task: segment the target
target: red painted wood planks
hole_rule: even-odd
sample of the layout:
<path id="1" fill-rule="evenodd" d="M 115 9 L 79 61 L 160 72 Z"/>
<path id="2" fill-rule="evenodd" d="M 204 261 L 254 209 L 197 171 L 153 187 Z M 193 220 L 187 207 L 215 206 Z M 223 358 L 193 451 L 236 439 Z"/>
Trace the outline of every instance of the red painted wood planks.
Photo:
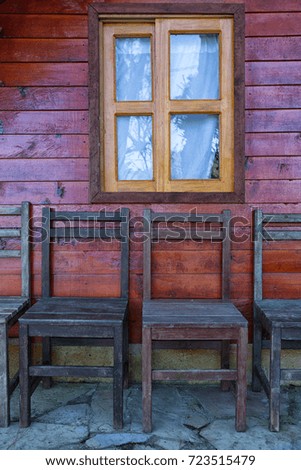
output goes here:
<path id="1" fill-rule="evenodd" d="M 252 86 L 246 87 L 246 109 L 255 109 L 266 108 L 264 109 L 281 108 L 292 109 L 301 107 L 301 85 L 297 86 L 286 86 Z"/>
<path id="2" fill-rule="evenodd" d="M 2 62 L 82 62 L 87 61 L 88 51 L 87 39 L 1 39 L 0 60 Z"/>
<path id="3" fill-rule="evenodd" d="M 250 204 L 258 203 L 262 204 L 271 203 L 295 203 L 300 201 L 301 197 L 301 180 L 255 180 L 253 181 L 246 181 L 246 202 Z"/>
<path id="4" fill-rule="evenodd" d="M 296 36 L 300 35 L 301 12 L 286 12 L 284 13 L 278 12 L 272 13 L 248 13 L 246 16 L 246 36 Z"/>
<path id="5" fill-rule="evenodd" d="M 65 135 L 57 134 L 55 135 L 0 135 L 0 145 L 1 147 L 0 158 L 11 158 L 9 159 L 22 158 L 81 158 L 88 157 L 88 138 L 84 135 Z"/>
<path id="6" fill-rule="evenodd" d="M 88 87 L 2 87 L 0 90 L 0 98 L 1 108 L 4 110 L 88 110 Z"/>
<path id="7" fill-rule="evenodd" d="M 88 63 L 47 63 L 15 63 L 11 64 L 7 63 L 1 65 L 1 72 L 0 79 L 3 86 L 87 86 L 88 80 Z"/>
<path id="8" fill-rule="evenodd" d="M 265 61 L 267 62 L 246 62 L 246 85 L 294 85 L 301 84 L 300 63 L 297 61 L 289 61 L 283 62 L 279 61 L 271 62 Z"/>
<path id="9" fill-rule="evenodd" d="M 16 181 L 55 181 L 59 180 L 70 181 L 88 181 L 88 158 L 82 159 L 81 158 L 75 159 L 70 158 L 66 160 L 57 158 L 58 159 L 16 159 L 12 160 L 4 159 L 0 159 L 0 173 L 2 181 Z"/>
<path id="10" fill-rule="evenodd" d="M 85 182 L 66 182 L 59 180 L 56 182 L 0 182 L 0 195 L 2 204 L 19 204 L 24 200 L 29 200 L 34 204 L 54 204 L 67 203 L 78 204 L 89 201 L 88 194 L 88 184 Z"/>
<path id="11" fill-rule="evenodd" d="M 301 60 L 301 36 L 297 36 L 295 37 L 287 37 L 249 38 L 246 39 L 245 47 L 246 61 L 258 61 L 291 60 Z"/>
<path id="12" fill-rule="evenodd" d="M 301 109 L 296 110 L 262 110 L 246 111 L 246 132 L 295 132 L 300 130 L 301 114 Z"/>
<path id="13" fill-rule="evenodd" d="M 2 27 L 2 37 L 7 38 L 88 38 L 88 26 L 87 17 L 84 15 L 46 15 L 6 14 L 0 14 L 0 24 Z"/>
<path id="14" fill-rule="evenodd" d="M 1 113 L 3 132 L 3 134 L 88 134 L 88 113 L 85 111 L 23 111 L 19 112 L 11 111 L 5 111 Z"/>
<path id="15" fill-rule="evenodd" d="M 28 14 L 34 13 L 47 14 L 47 13 L 54 14 L 64 13 L 73 14 L 83 14 L 87 13 L 88 0 L 51 0 L 51 2 L 44 1 L 38 0 L 26 0 L 24 3 L 24 0 L 14 0 L 13 2 L 9 2 L 5 1 L 4 3 L 0 4 L 0 13 L 5 13 Z M 98 0 L 100 4 L 102 0 Z"/>
<path id="16" fill-rule="evenodd" d="M 301 155 L 301 133 L 298 132 L 294 133 L 274 133 L 264 134 L 252 133 L 246 134 L 246 155 L 251 156 L 260 156 L 297 155 L 295 156 Z"/>
<path id="17" fill-rule="evenodd" d="M 292 11 L 300 12 L 300 0 L 284 0 L 286 1 L 280 0 L 246 0 L 246 12 L 282 12 L 289 11 L 294 12 Z"/>
<path id="18" fill-rule="evenodd" d="M 249 157 L 246 164 L 246 179 L 282 179 L 290 179 L 301 180 L 301 156 L 297 157 L 289 156 L 291 157 L 257 157 L 255 158 Z"/>

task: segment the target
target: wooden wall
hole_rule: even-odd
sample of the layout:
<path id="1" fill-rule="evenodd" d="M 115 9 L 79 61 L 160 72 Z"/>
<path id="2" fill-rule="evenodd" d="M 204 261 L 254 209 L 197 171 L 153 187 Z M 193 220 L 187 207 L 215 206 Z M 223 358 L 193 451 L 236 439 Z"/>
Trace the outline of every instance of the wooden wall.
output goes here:
<path id="1" fill-rule="evenodd" d="M 90 0 L 5 0 L 0 3 L 0 196 L 0 204 L 14 204 L 28 199 L 34 204 L 32 216 L 39 218 L 42 204 L 77 210 L 98 210 L 100 206 L 90 205 L 88 197 L 88 119 L 87 6 Z M 251 322 L 252 282 L 252 243 L 250 237 L 252 208 L 259 207 L 269 211 L 301 212 L 301 0 L 246 0 L 246 204 L 229 206 L 234 215 L 244 218 L 237 224 L 236 239 L 232 244 L 233 252 L 231 298 Z M 189 295 L 217 297 L 219 293 L 219 250 L 205 245 L 185 243 L 178 245 L 168 245 L 156 250 L 154 261 L 155 266 L 154 293 L 163 297 Z M 117 241 L 113 246 L 103 243 L 100 252 L 94 243 L 58 246 L 59 255 L 54 265 L 55 269 L 54 291 L 58 295 L 115 295 L 118 290 L 117 272 L 119 261 Z M 294 245 L 287 243 L 274 249 L 268 245 L 264 261 L 267 272 L 265 294 L 273 296 L 296 297 L 301 295 L 301 250 Z M 131 245 L 131 268 L 130 287 L 131 309 L 131 340 L 138 343 L 141 339 L 142 246 L 138 236 L 134 236 Z M 17 294 L 20 287 L 17 262 L 8 267 L 3 259 L 0 265 L 0 294 Z M 40 261 L 40 245 L 36 231 L 33 258 L 33 291 L 35 298 L 41 294 Z M 132 229 L 138 229 L 142 206 L 131 205 Z M 155 210 L 190 210 L 191 205 L 154 205 Z M 199 211 L 221 211 L 224 205 L 197 205 Z M 196 252 L 202 250 L 202 261 L 198 262 Z M 280 253 L 286 262 L 279 263 Z M 100 263 L 105 264 L 106 276 Z"/>

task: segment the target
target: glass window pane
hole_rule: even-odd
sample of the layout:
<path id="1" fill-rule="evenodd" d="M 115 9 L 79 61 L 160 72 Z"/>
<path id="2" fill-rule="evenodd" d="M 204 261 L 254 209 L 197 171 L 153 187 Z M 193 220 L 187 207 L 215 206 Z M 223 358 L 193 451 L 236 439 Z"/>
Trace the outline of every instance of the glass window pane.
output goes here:
<path id="1" fill-rule="evenodd" d="M 174 180 L 219 178 L 219 116 L 208 114 L 173 114 L 170 121 L 171 171 L 171 179 Z"/>
<path id="2" fill-rule="evenodd" d="M 117 101 L 148 101 L 152 99 L 151 54 L 151 42 L 149 37 L 125 37 L 123 38 L 116 38 L 115 42 L 116 70 L 116 97 Z"/>
<path id="3" fill-rule="evenodd" d="M 219 99 L 219 34 L 171 34 L 170 39 L 170 95 L 171 99 L 191 100 L 204 99 Z"/>
<path id="4" fill-rule="evenodd" d="M 152 138 L 152 116 L 118 116 L 117 121 L 118 171 L 118 180 L 153 180 L 153 161 Z"/>

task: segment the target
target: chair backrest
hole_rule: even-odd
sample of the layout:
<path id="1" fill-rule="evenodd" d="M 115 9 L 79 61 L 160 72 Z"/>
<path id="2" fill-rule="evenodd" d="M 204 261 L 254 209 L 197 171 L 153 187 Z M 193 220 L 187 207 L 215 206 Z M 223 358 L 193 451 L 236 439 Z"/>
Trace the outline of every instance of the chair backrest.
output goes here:
<path id="1" fill-rule="evenodd" d="M 263 241 L 278 241 L 301 240 L 301 214 L 287 214 L 281 213 L 277 214 L 265 213 L 261 210 L 258 209 L 254 211 L 254 300 L 262 300 L 263 296 Z M 299 227 L 295 225 L 299 223 Z"/>
<path id="2" fill-rule="evenodd" d="M 50 259 L 50 253 L 51 239 L 77 240 L 81 242 L 90 239 L 120 240 L 121 250 L 120 273 L 120 297 L 128 299 L 129 282 L 129 209 L 125 208 L 114 212 L 99 211 L 89 212 L 80 212 L 56 211 L 48 207 L 44 207 L 42 213 L 42 226 L 43 230 L 42 249 L 42 297 L 51 297 L 50 276 L 51 272 Z M 103 225 L 97 229 L 96 224 Z M 58 227 L 55 222 L 60 222 Z"/>
<path id="3" fill-rule="evenodd" d="M 151 261 L 152 242 L 164 239 L 172 241 L 185 240 L 209 240 L 222 243 L 222 266 L 221 270 L 222 280 L 221 298 L 226 300 L 230 298 L 230 262 L 231 258 L 230 247 L 230 224 L 231 214 L 230 210 L 225 210 L 219 214 L 174 213 L 159 213 L 153 212 L 149 209 L 144 210 L 144 229 L 143 268 L 143 296 L 145 300 L 151 299 L 151 280 L 152 266 Z M 184 226 L 171 227 L 167 225 L 175 222 L 182 223 Z"/>
<path id="4" fill-rule="evenodd" d="M 1 249 L 0 252 L 0 258 L 10 258 L 21 257 L 21 282 L 22 288 L 21 295 L 24 297 L 29 298 L 31 289 L 30 282 L 30 252 L 29 229 L 29 214 L 30 206 L 29 202 L 22 202 L 20 206 L 0 206 L 0 214 L 1 220 L 5 220 L 9 217 L 14 218 L 20 216 L 20 222 L 15 223 L 15 219 L 13 222 L 14 226 L 7 227 L 5 222 L 1 223 L 0 234 L 0 239 L 20 239 L 20 249 Z M 2 245 L 5 248 L 5 244 Z"/>

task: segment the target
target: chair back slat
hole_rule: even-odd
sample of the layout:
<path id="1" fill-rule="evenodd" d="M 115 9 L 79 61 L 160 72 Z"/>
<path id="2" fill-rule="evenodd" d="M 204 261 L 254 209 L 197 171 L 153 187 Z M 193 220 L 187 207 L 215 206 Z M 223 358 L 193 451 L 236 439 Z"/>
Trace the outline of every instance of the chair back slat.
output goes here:
<path id="1" fill-rule="evenodd" d="M 21 223 L 21 246 L 22 280 L 22 296 L 30 298 L 31 286 L 30 258 L 29 228 L 29 224 L 30 210 L 28 202 L 22 202 Z"/>
<path id="2" fill-rule="evenodd" d="M 293 230 L 295 231 L 289 230 L 285 230 L 281 231 L 277 230 L 269 230 L 263 229 L 262 232 L 263 239 L 267 241 L 271 241 L 290 240 L 301 240 L 301 230 Z"/>
<path id="3" fill-rule="evenodd" d="M 5 238 L 13 238 L 20 239 L 21 249 L 6 249 L 0 250 L 0 258 L 12 258 L 21 257 L 21 295 L 30 299 L 31 286 L 30 285 L 30 250 L 29 227 L 30 206 L 29 202 L 22 202 L 20 206 L 0 206 L 0 216 L 6 217 L 13 216 L 21 216 L 21 220 L 19 223 L 20 228 L 0 228 L 0 237 Z"/>
<path id="4" fill-rule="evenodd" d="M 51 212 L 50 216 L 51 220 L 62 221 L 68 221 L 71 217 L 75 221 L 104 221 L 104 222 L 109 221 L 120 221 L 120 212 L 107 212 L 103 211 L 95 212 L 78 211 L 80 212 L 64 211 L 58 211 L 55 213 Z"/>
<path id="5" fill-rule="evenodd" d="M 0 250 L 0 258 L 10 258 L 21 257 L 21 250 L 10 250 L 6 249 L 8 250 Z"/>
<path id="6" fill-rule="evenodd" d="M 44 207 L 42 213 L 42 228 L 44 236 L 42 243 L 42 293 L 43 297 L 51 297 L 51 286 L 50 279 L 51 271 L 50 254 L 51 240 L 57 240 L 61 239 L 68 240 L 82 241 L 90 239 L 115 239 L 120 240 L 121 247 L 120 278 L 120 298 L 128 298 L 129 290 L 128 271 L 129 273 L 129 210 L 125 208 L 115 212 L 104 212 L 106 211 L 92 212 L 56 211 L 48 207 Z M 95 223 L 102 222 L 105 226 L 100 228 L 93 226 L 82 226 L 80 222 Z M 106 223 L 113 224 L 115 227 L 107 227 Z"/>
<path id="7" fill-rule="evenodd" d="M 22 209 L 20 206 L 0 206 L 0 216 L 11 215 L 21 215 Z"/>
<path id="8" fill-rule="evenodd" d="M 143 223 L 144 223 L 143 260 L 143 298 L 147 300 L 151 299 L 151 276 L 152 270 L 151 259 L 152 241 L 164 240 L 171 241 L 193 240 L 197 241 L 208 240 L 221 242 L 222 246 L 222 287 L 221 298 L 226 300 L 230 298 L 230 260 L 231 262 L 230 247 L 231 243 L 230 236 L 230 225 L 231 213 L 228 209 L 219 214 L 174 213 L 159 213 L 153 212 L 149 209 L 145 209 Z M 202 228 L 198 228 L 197 224 L 203 224 Z M 182 225 L 174 225 L 175 221 Z M 167 224 L 172 224 L 170 228 Z"/>
<path id="9" fill-rule="evenodd" d="M 269 223 L 267 222 L 274 223 L 301 223 L 301 214 L 295 214 L 297 213 L 291 214 L 278 214 L 264 213 L 263 216 L 263 223 Z"/>
<path id="10" fill-rule="evenodd" d="M 19 238 L 21 235 L 21 230 L 19 229 L 0 229 L 0 237 L 7 238 L 12 237 Z"/>
<path id="11" fill-rule="evenodd" d="M 198 214 L 193 212 L 189 213 L 174 213 L 168 212 L 170 213 L 152 213 L 151 218 L 151 222 L 218 222 L 223 222 L 223 214 Z"/>
<path id="12" fill-rule="evenodd" d="M 262 234 L 263 214 L 261 210 L 256 210 L 254 213 L 254 300 L 262 300 Z"/>

